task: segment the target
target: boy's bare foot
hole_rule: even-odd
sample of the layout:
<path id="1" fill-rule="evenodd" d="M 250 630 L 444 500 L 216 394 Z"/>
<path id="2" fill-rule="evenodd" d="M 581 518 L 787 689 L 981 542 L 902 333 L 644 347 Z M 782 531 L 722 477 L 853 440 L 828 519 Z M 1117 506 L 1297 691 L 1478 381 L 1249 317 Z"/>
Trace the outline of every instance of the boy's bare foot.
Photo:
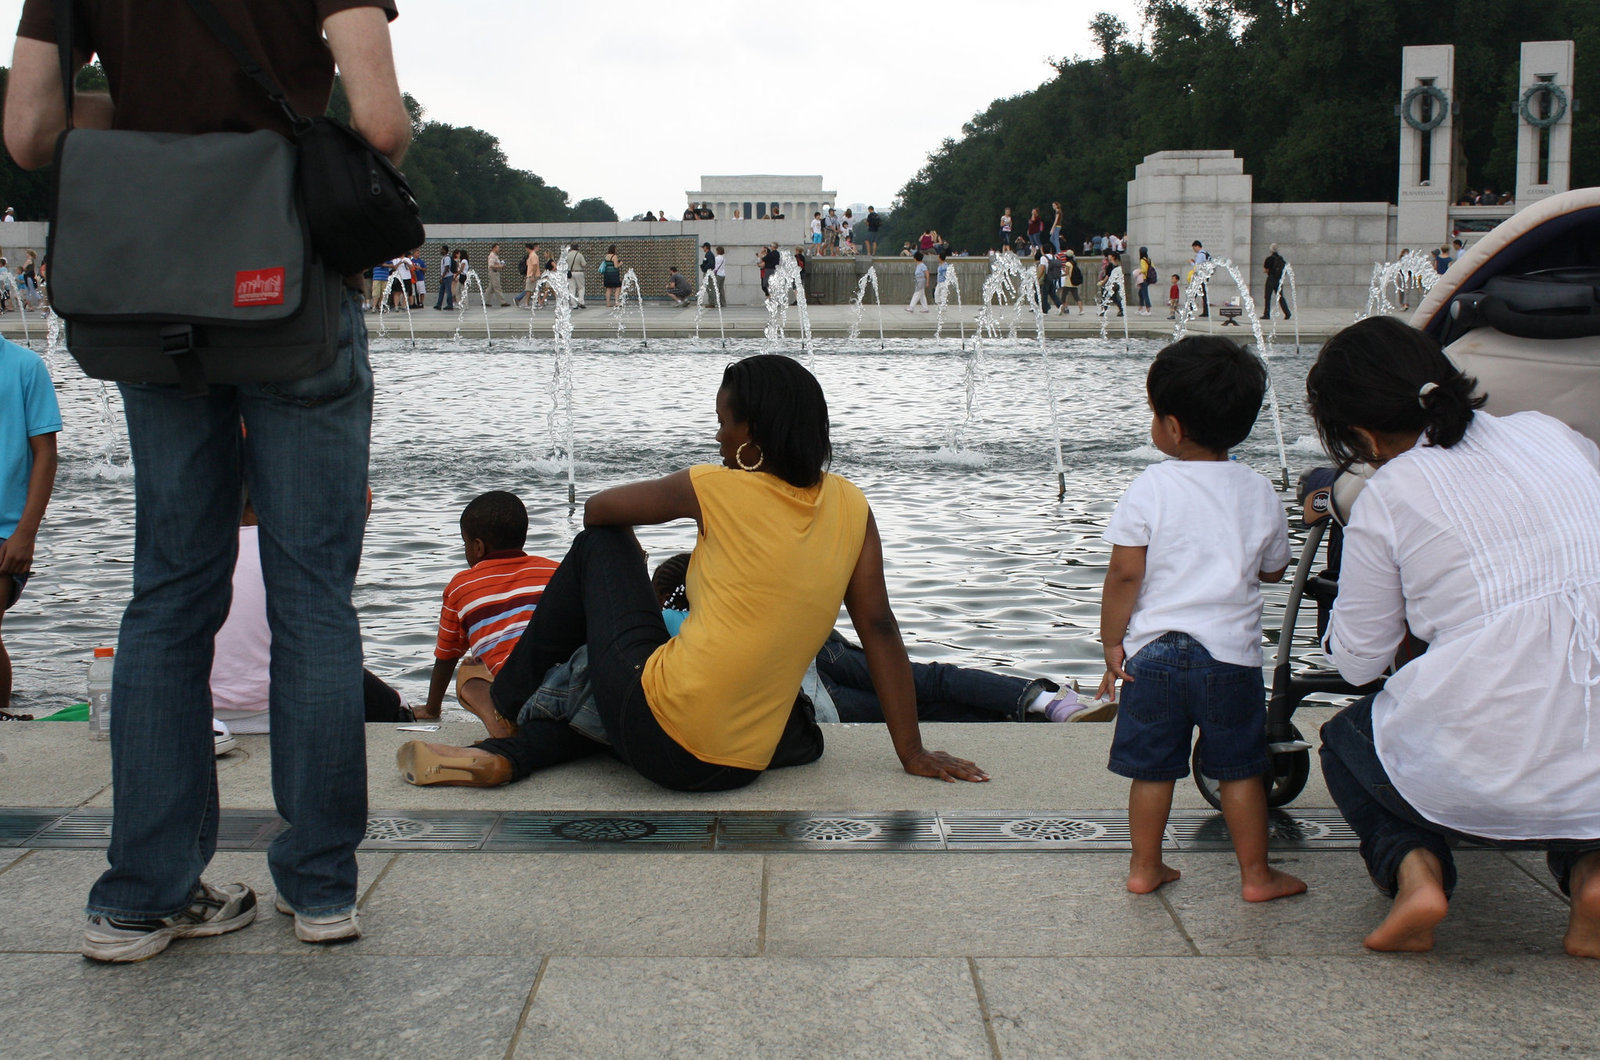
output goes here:
<path id="1" fill-rule="evenodd" d="M 1578 861 L 1573 869 L 1569 883 L 1571 902 L 1568 930 L 1564 939 L 1564 949 L 1573 956 L 1600 958 L 1600 853 L 1591 853 Z"/>
<path id="2" fill-rule="evenodd" d="M 1448 901 L 1443 888 L 1444 876 L 1442 866 L 1437 856 L 1428 850 L 1417 848 L 1406 854 L 1399 868 L 1397 892 L 1390 912 L 1383 922 L 1365 938 L 1364 943 L 1370 949 L 1385 952 L 1428 952 L 1434 947 L 1434 929 L 1447 913 Z"/>
<path id="3" fill-rule="evenodd" d="M 1176 881 L 1181 877 L 1180 871 L 1158 861 L 1154 866 L 1131 868 L 1125 886 L 1130 893 L 1145 894 L 1152 893 L 1164 884 Z"/>
<path id="4" fill-rule="evenodd" d="M 1242 897 L 1248 902 L 1263 902 L 1303 893 L 1308 889 L 1306 883 L 1298 878 L 1278 870 L 1268 868 L 1264 876 L 1244 882 L 1241 888 Z"/>
<path id="5" fill-rule="evenodd" d="M 490 738 L 508 738 L 516 734 L 517 726 L 498 711 L 493 701 L 491 691 L 492 676 L 486 666 L 476 660 L 458 666 L 456 682 L 456 695 L 461 706 L 482 721 Z"/>

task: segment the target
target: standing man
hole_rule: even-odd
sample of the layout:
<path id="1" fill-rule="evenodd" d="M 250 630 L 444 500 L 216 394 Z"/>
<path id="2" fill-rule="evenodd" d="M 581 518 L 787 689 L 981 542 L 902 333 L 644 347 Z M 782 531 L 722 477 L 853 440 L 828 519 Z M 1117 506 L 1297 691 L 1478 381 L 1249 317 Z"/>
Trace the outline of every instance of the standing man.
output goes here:
<path id="1" fill-rule="evenodd" d="M 489 287 L 485 301 L 499 307 L 506 307 L 511 304 L 505 300 L 502 284 L 502 276 L 505 266 L 504 261 L 500 254 L 500 243 L 493 243 L 490 249 L 487 260 L 487 266 L 489 274 Z"/>
<path id="2" fill-rule="evenodd" d="M 568 253 L 567 264 L 568 292 L 574 309 L 586 309 L 585 294 L 587 260 L 585 256 L 577 246 L 573 245 Z"/>
<path id="3" fill-rule="evenodd" d="M 1203 249 L 1201 241 L 1195 239 L 1192 243 L 1193 256 L 1191 260 L 1192 270 L 1198 270 L 1205 263 L 1210 260 L 1210 254 Z M 1201 301 L 1201 311 L 1198 316 L 1209 317 L 1208 293 L 1208 285 L 1203 283 L 1200 287 Z"/>
<path id="4" fill-rule="evenodd" d="M 218 800 L 208 683 L 214 637 L 225 617 L 245 487 L 257 511 L 272 638 L 271 765 L 276 808 L 287 823 L 268 851 L 280 912 L 293 917 L 302 942 L 331 942 L 358 938 L 356 847 L 364 836 L 367 810 L 360 634 L 351 596 L 362 544 L 373 392 L 360 300 L 350 277 L 341 307 L 336 362 L 312 377 L 274 385 L 214 385 L 204 397 L 187 396 L 174 386 L 120 386 L 136 470 L 133 596 L 121 623 L 113 682 L 112 775 L 116 794 L 107 869 L 89 892 L 83 954 L 98 961 L 143 961 L 179 938 L 216 935 L 243 928 L 257 916 L 256 895 L 242 883 L 211 885 L 200 878 L 217 846 Z M 109 93 L 77 93 L 75 125 L 189 134 L 262 128 L 290 135 L 286 118 L 186 5 L 169 5 L 154 19 L 137 0 L 78 3 L 75 68 L 98 54 L 109 79 Z M 387 24 L 396 12 L 391 0 L 283 0 L 270 4 L 213 0 L 301 114 L 324 113 L 337 63 L 356 130 L 397 163 L 408 145 L 411 125 L 395 77 Z M 4 137 L 9 154 L 25 170 L 48 164 L 65 121 L 52 0 L 25 0 L 5 100 Z M 183 91 L 173 91 L 173 70 L 183 70 Z"/>
<path id="5" fill-rule="evenodd" d="M 1270 319 L 1270 312 L 1273 299 L 1276 295 L 1285 320 L 1290 319 L 1291 315 L 1288 305 L 1281 291 L 1281 285 L 1285 268 L 1287 263 L 1279 253 L 1277 244 L 1273 242 L 1270 246 L 1269 256 L 1265 259 L 1263 267 L 1266 277 L 1266 281 L 1261 319 Z"/>
<path id="6" fill-rule="evenodd" d="M 761 284 L 764 295 L 770 296 L 769 284 L 771 279 L 775 274 L 781 263 L 781 258 L 777 241 L 773 241 L 761 254 Z"/>
<path id="7" fill-rule="evenodd" d="M 700 265 L 701 281 L 702 286 L 713 283 L 716 267 L 716 256 L 709 241 L 702 244 L 703 257 Z"/>

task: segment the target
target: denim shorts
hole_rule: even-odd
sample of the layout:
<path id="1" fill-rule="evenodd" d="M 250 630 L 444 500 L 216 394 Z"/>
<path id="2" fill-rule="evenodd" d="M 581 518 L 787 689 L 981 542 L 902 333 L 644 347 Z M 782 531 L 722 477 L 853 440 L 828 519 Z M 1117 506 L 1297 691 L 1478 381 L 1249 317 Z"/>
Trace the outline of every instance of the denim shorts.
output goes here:
<path id="1" fill-rule="evenodd" d="M 1183 632 L 1169 632 L 1140 650 L 1125 666 L 1133 681 L 1124 682 L 1109 763 L 1110 771 L 1135 780 L 1170 781 L 1188 776 L 1192 731 L 1197 724 L 1204 747 L 1205 775 L 1215 780 L 1238 780 L 1260 775 L 1267 770 L 1264 685 L 1260 668 L 1216 662 L 1200 643 Z"/>
<path id="2" fill-rule="evenodd" d="M 8 592 L 0 601 L 0 613 L 8 610 L 20 597 L 31 575 L 28 571 L 7 575 L 11 580 Z M 4 545 L 6 539 L 0 539 L 0 545 Z"/>

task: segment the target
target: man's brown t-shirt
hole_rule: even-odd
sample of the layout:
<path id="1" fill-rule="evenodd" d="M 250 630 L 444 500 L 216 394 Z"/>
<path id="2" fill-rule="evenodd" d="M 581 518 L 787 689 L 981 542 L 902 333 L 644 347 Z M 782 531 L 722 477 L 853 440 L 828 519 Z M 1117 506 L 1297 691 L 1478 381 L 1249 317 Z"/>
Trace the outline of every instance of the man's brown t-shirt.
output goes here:
<path id="1" fill-rule="evenodd" d="M 113 128 L 163 132 L 190 133 L 268 129 L 289 135 L 288 120 L 185 2 L 152 4 L 138 0 L 76 0 L 73 45 L 79 56 L 98 55 L 109 82 L 114 111 Z M 307 117 L 324 114 L 330 96 L 335 64 L 320 27 L 328 16 L 354 7 L 379 7 L 391 21 L 397 15 L 393 0 L 211 0 L 246 48 L 283 89 L 294 108 Z M 25 0 L 17 36 L 56 44 L 54 0 Z"/>

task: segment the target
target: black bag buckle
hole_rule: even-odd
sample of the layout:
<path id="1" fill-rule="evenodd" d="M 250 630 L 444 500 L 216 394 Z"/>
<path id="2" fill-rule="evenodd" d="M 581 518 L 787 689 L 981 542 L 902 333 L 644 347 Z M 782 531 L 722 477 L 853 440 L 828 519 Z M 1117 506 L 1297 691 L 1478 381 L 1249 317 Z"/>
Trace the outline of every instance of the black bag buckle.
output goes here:
<path id="1" fill-rule="evenodd" d="M 172 324 L 163 326 L 159 333 L 162 345 L 162 352 L 170 356 L 184 395 L 193 397 L 204 396 L 209 393 L 200 359 L 195 348 L 195 328 L 188 324 Z"/>

